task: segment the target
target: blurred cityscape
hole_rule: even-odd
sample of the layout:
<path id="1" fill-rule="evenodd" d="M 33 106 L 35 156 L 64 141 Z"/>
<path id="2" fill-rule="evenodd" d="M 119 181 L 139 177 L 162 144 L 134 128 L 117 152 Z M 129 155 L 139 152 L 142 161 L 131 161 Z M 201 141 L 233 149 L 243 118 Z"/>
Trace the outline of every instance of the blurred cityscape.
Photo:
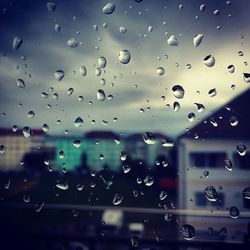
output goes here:
<path id="1" fill-rule="evenodd" d="M 168 135 L 156 132 L 137 133 L 124 135 L 109 131 L 92 131 L 80 136 L 61 135 L 61 136 L 48 135 L 44 129 L 14 128 L 10 129 L 0 128 L 1 151 L 0 162 L 1 194 L 1 231 L 13 231 L 13 225 L 16 231 L 62 235 L 75 238 L 80 237 L 99 237 L 104 240 L 115 236 L 120 239 L 130 238 L 133 246 L 137 246 L 140 240 L 155 240 L 160 243 L 163 239 L 172 240 L 195 239 L 199 240 L 231 242 L 249 242 L 250 220 L 250 181 L 249 177 L 250 163 L 250 155 L 248 151 L 250 147 L 250 118 L 244 105 L 250 98 L 250 91 L 247 91 L 173 141 Z M 160 222 L 163 226 L 159 227 Z"/>

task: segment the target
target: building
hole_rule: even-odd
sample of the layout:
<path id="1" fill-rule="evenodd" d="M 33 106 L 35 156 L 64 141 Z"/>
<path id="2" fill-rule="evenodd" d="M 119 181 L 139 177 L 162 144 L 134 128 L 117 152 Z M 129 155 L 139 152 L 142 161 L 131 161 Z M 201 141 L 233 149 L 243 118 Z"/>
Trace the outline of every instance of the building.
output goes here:
<path id="1" fill-rule="evenodd" d="M 250 90 L 248 90 L 215 112 L 212 116 L 208 117 L 204 120 L 179 137 L 178 144 L 179 189 L 179 208 L 184 210 L 188 216 L 181 216 L 181 224 L 190 224 L 196 228 L 197 236 L 203 237 L 216 237 L 223 238 L 227 240 L 243 240 L 250 220 L 250 200 L 244 199 L 242 194 L 244 189 L 250 186 L 250 156 L 249 152 L 250 146 L 250 118 L 247 106 L 250 99 Z M 211 236 L 211 227 L 215 233 Z M 240 214 L 238 216 L 237 208 Z"/>
<path id="2" fill-rule="evenodd" d="M 0 155 L 0 171 L 13 171 L 11 170 L 17 171 L 23 169 L 21 162 L 26 154 L 32 152 L 30 151 L 36 150 L 44 146 L 44 131 L 37 129 L 31 129 L 30 136 L 24 136 L 22 129 L 15 130 L 4 128 L 0 128 L 0 144 L 3 149 Z"/>

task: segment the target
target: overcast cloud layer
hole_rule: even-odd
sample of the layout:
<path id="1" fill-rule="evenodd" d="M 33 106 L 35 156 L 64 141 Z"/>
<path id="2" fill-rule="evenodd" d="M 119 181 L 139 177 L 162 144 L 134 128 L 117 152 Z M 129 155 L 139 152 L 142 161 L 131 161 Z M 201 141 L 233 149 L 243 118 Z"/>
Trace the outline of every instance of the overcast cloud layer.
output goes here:
<path id="1" fill-rule="evenodd" d="M 188 121 L 187 116 L 190 112 L 196 113 L 198 119 L 208 115 L 250 86 L 243 80 L 243 72 L 250 72 L 249 66 L 244 63 L 249 61 L 250 0 L 233 0 L 231 6 L 223 0 L 204 1 L 196 0 L 184 0 L 180 2 L 175 0 L 145 0 L 139 3 L 133 0 L 112 0 L 116 7 L 114 12 L 108 16 L 101 11 L 107 0 L 90 0 L 54 1 L 56 8 L 55 12 L 49 12 L 46 6 L 47 1 L 15 0 L 17 1 L 1 1 L 1 6 L 0 81 L 0 112 L 7 115 L 1 117 L 0 127 L 27 126 L 34 128 L 41 128 L 42 124 L 47 123 L 52 134 L 60 134 L 66 129 L 73 133 L 82 133 L 95 129 L 104 129 L 119 131 L 160 131 L 174 137 L 193 124 Z M 122 64 L 118 59 L 119 51 L 126 48 L 132 54 L 129 64 Z M 179 100 L 174 97 L 171 89 L 177 83 L 185 88 L 185 97 Z M 98 65 L 99 56 L 105 56 L 107 63 L 100 76 L 94 75 Z M 114 95 L 113 100 L 97 101 L 96 94 L 98 89 L 103 89 L 107 95 Z M 202 59 L 211 53 L 217 59 L 214 67 L 205 66 Z M 15 36 L 23 37 L 24 42 L 18 50 L 13 50 L 12 41 Z M 193 37 L 201 32 L 205 36 L 199 47 L 193 46 Z M 168 46 L 167 39 L 174 34 L 179 42 L 178 46 Z M 85 121 L 84 126 L 76 129 L 73 122 L 79 115 Z M 66 73 L 62 81 L 57 81 L 54 76 L 55 70 L 62 70 Z M 67 40 L 73 37 L 78 41 L 78 48 L 67 47 Z M 194 102 L 203 104 L 207 109 L 203 114 L 198 113 Z M 26 84 L 26 89 L 17 88 L 16 79 L 23 79 Z M 179 101 L 182 106 L 179 112 L 173 112 L 173 101 Z M 82 64 L 87 67 L 87 76 L 81 76 L 79 69 Z M 208 91 L 213 88 L 217 88 L 217 96 L 209 98 Z M 165 74 L 160 76 L 155 72 L 158 67 L 165 68 Z M 226 68 L 232 63 L 235 67 L 235 72 L 230 74 Z M 35 118 L 28 118 L 27 113 L 32 110 L 36 113 Z M 119 32 L 120 25 L 128 28 L 126 33 Z M 74 93 L 70 96 L 66 95 L 69 88 L 74 88 Z M 60 33 L 54 30 L 55 23 L 61 26 Z M 45 99 L 40 96 L 42 92 L 48 93 L 49 97 Z M 199 11 L 202 4 L 206 5 L 205 11 Z M 53 98 L 54 92 L 59 95 L 58 101 Z M 78 96 L 84 96 L 83 102 L 78 102 Z M 214 15 L 214 10 L 220 10 L 219 15 Z M 244 56 L 239 56 L 238 51 L 243 51 Z M 102 120 L 108 121 L 108 125 L 103 125 Z M 186 68 L 187 63 L 192 65 L 191 69 Z M 152 33 L 148 29 L 149 25 L 153 27 Z M 26 60 L 21 59 L 22 54 L 26 56 Z M 98 25 L 97 32 L 92 26 Z M 106 79 L 103 87 L 101 79 Z M 183 3 L 183 10 L 178 6 Z M 112 118 L 119 118 L 115 123 Z M 61 124 L 57 124 L 57 120 L 61 120 Z M 234 83 L 235 89 L 230 88 Z M 162 96 L 167 97 L 163 101 Z M 97 121 L 93 125 L 92 120 Z M 102 26 L 106 23 L 107 27 Z M 51 108 L 46 107 L 50 104 Z"/>

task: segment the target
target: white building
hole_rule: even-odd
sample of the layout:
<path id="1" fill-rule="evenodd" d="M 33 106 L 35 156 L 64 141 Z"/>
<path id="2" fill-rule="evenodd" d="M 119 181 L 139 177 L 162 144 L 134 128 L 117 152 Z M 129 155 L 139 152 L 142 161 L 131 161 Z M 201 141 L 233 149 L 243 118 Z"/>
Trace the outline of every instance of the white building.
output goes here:
<path id="1" fill-rule="evenodd" d="M 250 199 L 243 199 L 243 190 L 250 186 L 250 152 L 246 149 L 250 149 L 250 114 L 246 106 L 250 99 L 250 89 L 239 96 L 222 108 L 183 135 L 179 138 L 178 147 L 179 185 L 179 208 L 183 215 L 180 219 L 182 224 L 191 224 L 196 230 L 196 234 L 197 238 L 204 239 L 204 238 L 213 240 L 218 239 L 232 240 L 240 241 L 244 239 L 250 220 Z M 205 194 L 205 189 L 210 186 L 214 187 L 217 193 L 216 201 L 209 201 Z M 223 235 L 223 226 L 227 231 L 226 235 Z M 238 207 L 231 209 L 232 217 L 229 211 L 231 207 Z M 240 212 L 239 217 L 237 216 L 237 208 Z M 211 235 L 211 227 L 214 231 Z"/>

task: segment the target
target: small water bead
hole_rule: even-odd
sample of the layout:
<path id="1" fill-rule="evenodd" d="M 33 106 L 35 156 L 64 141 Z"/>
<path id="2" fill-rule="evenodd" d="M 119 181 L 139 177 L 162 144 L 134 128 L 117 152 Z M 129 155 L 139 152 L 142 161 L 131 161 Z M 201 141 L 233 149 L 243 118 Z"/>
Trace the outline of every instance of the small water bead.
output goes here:
<path id="1" fill-rule="evenodd" d="M 164 215 L 164 220 L 168 222 L 170 222 L 172 219 L 173 214 L 169 212 Z"/>
<path id="2" fill-rule="evenodd" d="M 184 5 L 183 4 L 179 4 L 179 6 L 178 6 L 180 11 L 182 11 L 184 7 Z"/>
<path id="3" fill-rule="evenodd" d="M 204 173 L 203 174 L 206 179 L 209 175 L 209 171 L 204 171 Z"/>
<path id="4" fill-rule="evenodd" d="M 188 114 L 188 119 L 191 123 L 192 122 L 196 120 L 196 115 L 192 112 Z"/>
<path id="5" fill-rule="evenodd" d="M 48 132 L 49 131 L 49 127 L 45 122 L 42 127 L 42 129 L 44 132 Z"/>
<path id="6" fill-rule="evenodd" d="M 176 35 L 172 35 L 168 38 L 167 43 L 168 45 L 173 46 L 178 46 L 178 41 L 176 37 L 174 36 Z"/>
<path id="7" fill-rule="evenodd" d="M 102 75 L 101 74 L 101 68 L 99 67 L 97 67 L 95 71 L 95 75 L 98 76 Z"/>
<path id="8" fill-rule="evenodd" d="M 181 228 L 180 232 L 181 232 L 182 235 L 185 240 L 190 240 L 194 239 L 196 235 L 195 228 L 189 224 L 184 224 Z"/>
<path id="9" fill-rule="evenodd" d="M 213 67 L 215 64 L 215 60 L 214 56 L 210 54 L 211 55 L 206 56 L 203 60 L 204 64 L 208 67 Z"/>
<path id="10" fill-rule="evenodd" d="M 232 171 L 232 165 L 233 165 L 231 160 L 229 159 L 225 159 L 224 161 L 224 165 L 227 170 Z"/>
<path id="11" fill-rule="evenodd" d="M 23 39 L 21 37 L 17 36 L 13 38 L 12 46 L 14 50 L 18 50 L 21 46 L 23 43 Z"/>
<path id="12" fill-rule="evenodd" d="M 35 207 L 35 211 L 38 213 L 41 211 L 44 206 L 44 202 L 43 202 L 39 204 L 36 204 Z"/>
<path id="13" fill-rule="evenodd" d="M 29 111 L 27 115 L 29 117 L 27 118 L 31 118 L 30 119 L 35 117 L 35 112 L 33 111 Z"/>
<path id="14" fill-rule="evenodd" d="M 68 97 L 69 96 L 73 94 L 74 90 L 73 88 L 69 88 L 67 92 Z"/>
<path id="15" fill-rule="evenodd" d="M 123 170 L 123 171 L 125 174 L 129 172 L 131 169 L 132 168 L 128 165 L 126 164 L 122 166 Z"/>
<path id="16" fill-rule="evenodd" d="M 243 73 L 243 78 L 246 83 L 250 83 L 250 73 Z"/>
<path id="17" fill-rule="evenodd" d="M 0 154 L 4 154 L 6 151 L 6 147 L 4 145 L 0 145 Z"/>
<path id="18" fill-rule="evenodd" d="M 67 183 L 62 184 L 58 183 L 57 185 L 56 183 L 56 187 L 59 189 L 63 190 L 67 190 L 69 187 Z"/>
<path id="19" fill-rule="evenodd" d="M 148 27 L 148 31 L 150 34 L 153 30 L 153 27 L 151 26 Z"/>
<path id="20" fill-rule="evenodd" d="M 204 12 L 206 8 L 206 6 L 207 5 L 203 4 L 201 5 L 200 6 L 200 11 Z"/>
<path id="21" fill-rule="evenodd" d="M 202 34 L 196 34 L 198 35 L 194 36 L 193 41 L 194 46 L 197 47 L 200 45 L 203 39 L 204 35 Z"/>
<path id="22" fill-rule="evenodd" d="M 57 70 L 54 75 L 56 80 L 59 81 L 61 81 L 64 77 L 65 74 L 63 70 Z"/>
<path id="23" fill-rule="evenodd" d="M 106 99 L 105 92 L 101 89 L 100 88 L 97 92 L 97 100 L 100 101 L 104 101 Z"/>
<path id="24" fill-rule="evenodd" d="M 43 97 L 44 99 L 49 97 L 49 94 L 45 92 L 42 92 L 41 95 L 42 99 Z"/>
<path id="25" fill-rule="evenodd" d="M 83 96 L 79 96 L 78 99 L 79 102 L 81 102 L 85 99 L 84 98 Z"/>
<path id="26" fill-rule="evenodd" d="M 231 117 L 230 118 L 230 125 L 234 127 L 238 125 L 238 121 L 237 117 L 233 116 Z"/>
<path id="27" fill-rule="evenodd" d="M 59 97 L 57 93 L 54 93 L 52 97 L 54 98 L 52 99 L 58 100 Z"/>
<path id="28" fill-rule="evenodd" d="M 12 130 L 13 132 L 17 132 L 19 128 L 18 127 L 17 125 L 13 125 Z"/>
<path id="29" fill-rule="evenodd" d="M 227 68 L 228 72 L 230 73 L 234 73 L 235 71 L 235 66 L 233 65 L 229 65 Z"/>
<path id="30" fill-rule="evenodd" d="M 56 32 L 60 32 L 61 30 L 61 26 L 59 24 L 55 24 L 54 28 Z"/>
<path id="31" fill-rule="evenodd" d="M 54 12 L 56 8 L 56 4 L 53 2 L 47 2 L 47 4 L 46 5 L 49 12 Z"/>
<path id="32" fill-rule="evenodd" d="M 244 56 L 244 53 L 242 51 L 238 51 L 238 55 L 240 56 Z"/>
<path id="33" fill-rule="evenodd" d="M 247 200 L 250 200 L 250 187 L 248 187 L 244 189 L 242 193 L 243 198 Z"/>
<path id="34" fill-rule="evenodd" d="M 115 195 L 113 199 L 113 205 L 117 206 L 117 205 L 121 204 L 123 200 L 123 196 L 120 194 L 115 194 Z"/>
<path id="35" fill-rule="evenodd" d="M 108 15 L 113 13 L 115 9 L 115 4 L 110 2 L 109 2 L 105 4 L 102 10 L 103 13 Z"/>
<path id="36" fill-rule="evenodd" d="M 144 179 L 144 184 L 147 186 L 152 186 L 154 182 L 154 178 L 151 176 L 146 176 Z"/>
<path id="37" fill-rule="evenodd" d="M 159 199 L 162 201 L 168 196 L 167 192 L 163 191 L 161 191 L 159 195 Z"/>
<path id="38" fill-rule="evenodd" d="M 212 88 L 214 89 L 210 89 L 208 92 L 208 95 L 211 97 L 213 97 L 217 95 L 217 93 L 216 88 Z"/>
<path id="39" fill-rule="evenodd" d="M 175 112 L 178 112 L 180 110 L 180 106 L 179 102 L 174 102 L 173 104 L 173 108 Z"/>
<path id="40" fill-rule="evenodd" d="M 176 98 L 181 99 L 184 97 L 185 92 L 182 86 L 178 85 L 174 85 L 172 88 L 173 93 Z"/>
<path id="41" fill-rule="evenodd" d="M 99 56 L 98 63 L 99 67 L 101 68 L 105 68 L 106 66 L 106 64 L 107 62 L 105 57 L 101 56 L 100 58 Z"/>
<path id="42" fill-rule="evenodd" d="M 130 240 L 132 246 L 134 247 L 138 247 L 140 244 L 140 239 L 136 236 L 132 236 Z M 139 0 L 135 0 L 137 1 Z"/>
<path id="43" fill-rule="evenodd" d="M 156 71 L 156 73 L 160 76 L 164 75 L 165 71 L 166 70 L 162 67 L 158 67 Z"/>
<path id="44" fill-rule="evenodd" d="M 83 64 L 82 66 L 81 64 L 80 69 L 79 71 L 82 76 L 86 76 L 87 74 L 87 69 Z"/>
<path id="45" fill-rule="evenodd" d="M 120 62 L 123 64 L 128 64 L 131 58 L 130 52 L 127 50 L 121 50 L 119 53 L 119 57 L 118 57 Z"/>
<path id="46" fill-rule="evenodd" d="M 16 83 L 18 88 L 20 88 L 24 89 L 26 87 L 25 83 L 22 79 L 18 79 Z"/>
<path id="47" fill-rule="evenodd" d="M 121 161 L 125 161 L 127 158 L 127 153 L 124 151 L 123 150 L 120 154 L 120 157 Z"/>
<path id="48" fill-rule="evenodd" d="M 77 127 L 78 128 L 83 126 L 84 122 L 82 118 L 81 117 L 77 117 L 74 123 L 75 127 Z"/>
<path id="49" fill-rule="evenodd" d="M 79 148 L 81 145 L 81 140 L 78 139 L 73 141 L 73 146 L 77 148 Z"/>
<path id="50" fill-rule="evenodd" d="M 78 44 L 78 40 L 77 42 L 76 38 L 73 37 L 71 38 L 67 41 L 67 46 L 73 48 L 77 48 Z"/>
<path id="51" fill-rule="evenodd" d="M 189 69 L 193 68 L 192 67 L 191 64 L 186 64 L 186 68 Z"/>
<path id="52" fill-rule="evenodd" d="M 199 113 L 201 113 L 205 111 L 205 106 L 203 104 L 199 103 L 194 103 L 197 107 Z"/>
<path id="53" fill-rule="evenodd" d="M 239 143 L 236 147 L 237 150 L 240 156 L 245 156 L 247 152 L 247 148 L 243 143 Z"/>
<path id="54" fill-rule="evenodd" d="M 231 218 L 238 218 L 240 214 L 239 209 L 237 207 L 233 206 L 231 206 L 229 210 L 229 214 Z"/>
<path id="55" fill-rule="evenodd" d="M 120 26 L 119 28 L 119 32 L 124 34 L 125 33 L 127 32 L 127 28 L 123 26 Z"/>
<path id="56" fill-rule="evenodd" d="M 94 31 L 98 31 L 98 25 L 93 25 L 93 29 Z"/>
<path id="57" fill-rule="evenodd" d="M 26 138 L 30 137 L 31 133 L 31 131 L 29 127 L 27 126 L 25 126 L 22 131 L 23 134 L 25 138 Z"/>
<path id="58" fill-rule="evenodd" d="M 65 154 L 63 150 L 62 150 L 58 153 L 59 157 L 59 158 L 63 159 L 65 156 Z"/>
<path id="59" fill-rule="evenodd" d="M 219 15 L 220 13 L 220 11 L 218 10 L 214 10 L 213 14 L 215 15 Z"/>
<path id="60" fill-rule="evenodd" d="M 214 201 L 213 202 L 217 201 L 218 195 L 216 189 L 212 186 L 207 186 L 204 191 L 204 194 L 206 198 L 210 201 Z"/>
<path id="61" fill-rule="evenodd" d="M 23 196 L 23 200 L 25 203 L 29 203 L 30 201 L 30 196 L 24 194 Z"/>
<path id="62" fill-rule="evenodd" d="M 148 144 L 155 144 L 156 143 L 156 139 L 154 135 L 152 133 L 148 132 L 147 132 L 143 134 L 142 137 L 145 143 Z"/>

